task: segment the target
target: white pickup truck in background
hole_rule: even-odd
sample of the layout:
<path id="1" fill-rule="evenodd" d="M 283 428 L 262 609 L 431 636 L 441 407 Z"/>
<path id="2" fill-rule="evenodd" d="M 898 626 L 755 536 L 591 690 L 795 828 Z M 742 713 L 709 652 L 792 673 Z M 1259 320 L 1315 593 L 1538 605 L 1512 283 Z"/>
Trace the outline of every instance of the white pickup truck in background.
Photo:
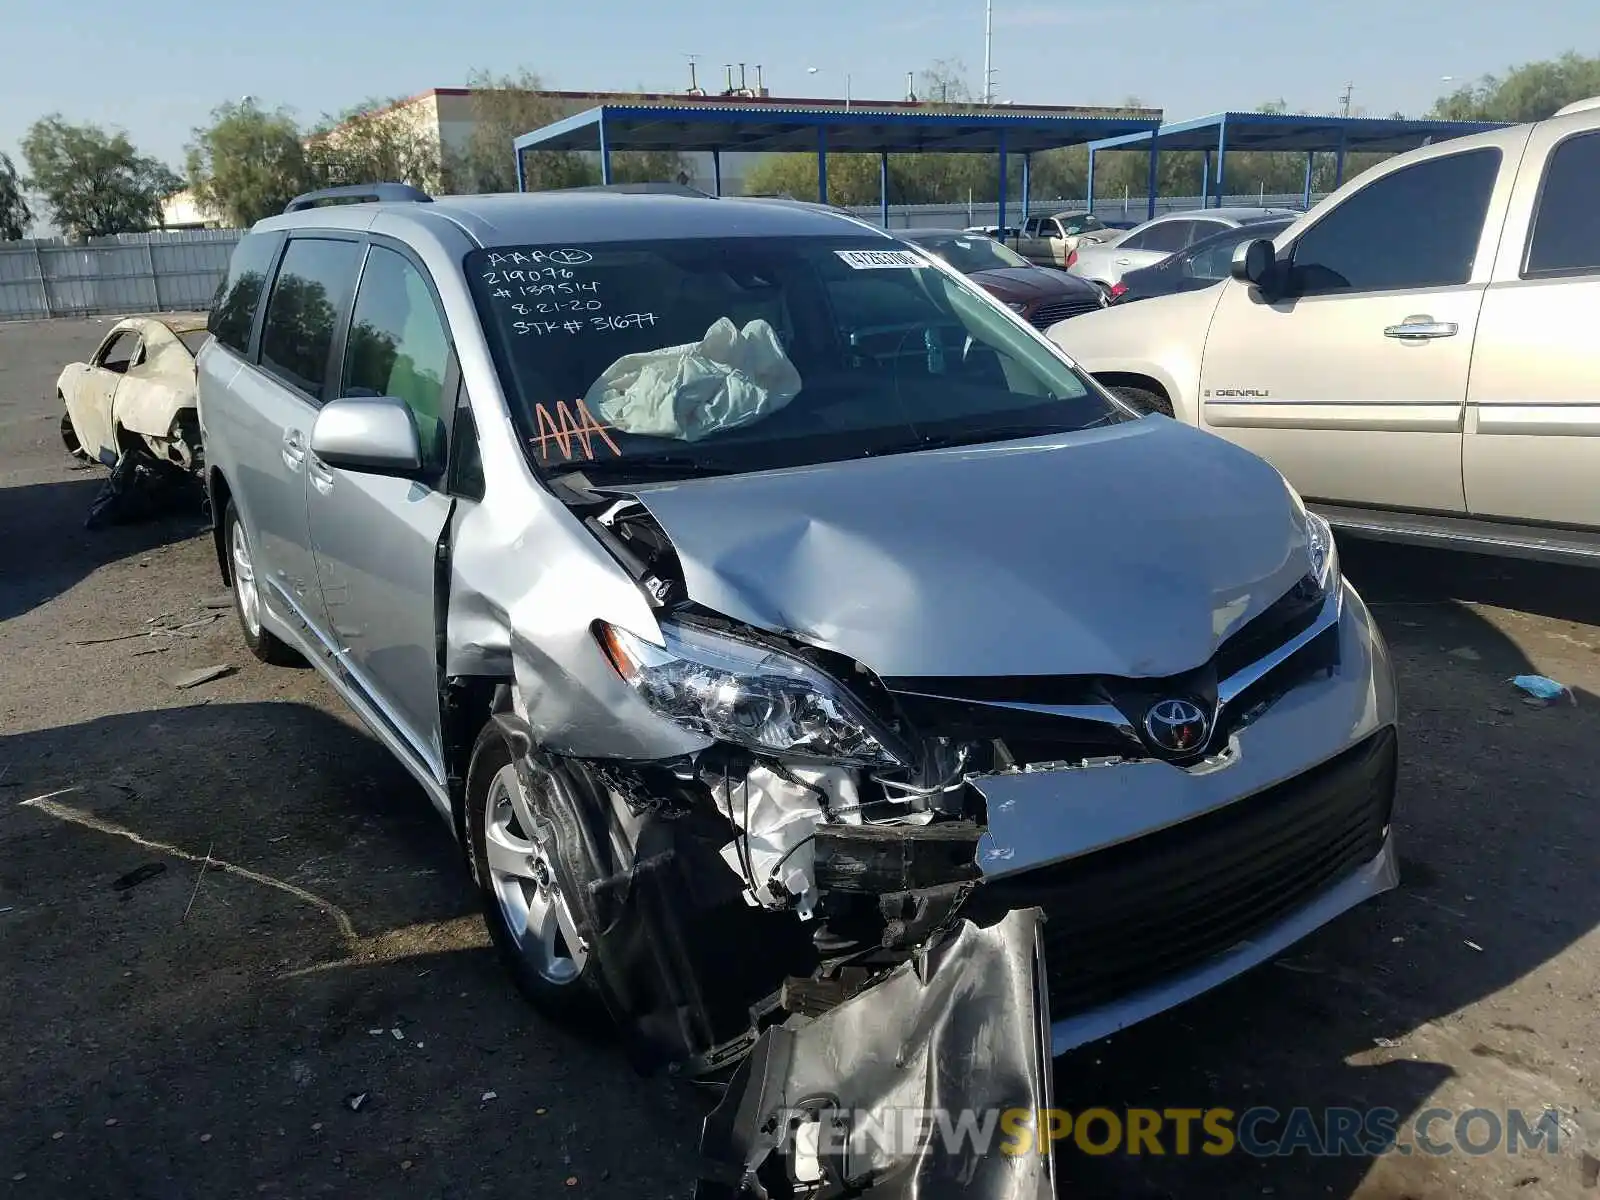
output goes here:
<path id="1" fill-rule="evenodd" d="M 1349 182 L 1275 239 L 1240 245 L 1230 278 L 1208 288 L 1090 313 L 1051 328 L 1048 335 L 1102 382 L 1152 412 L 1164 412 L 1236 442 L 1267 459 L 1336 526 L 1366 536 L 1600 565 L 1600 102 L 1599 98 L 1569 106 L 1549 120 L 1443 142 L 1395 157 Z"/>

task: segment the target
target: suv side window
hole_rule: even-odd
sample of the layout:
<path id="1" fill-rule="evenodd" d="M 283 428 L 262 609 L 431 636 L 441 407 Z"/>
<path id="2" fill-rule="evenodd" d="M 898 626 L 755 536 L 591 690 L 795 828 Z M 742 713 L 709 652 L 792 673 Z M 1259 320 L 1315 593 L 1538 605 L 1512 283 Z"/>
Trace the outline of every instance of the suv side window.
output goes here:
<path id="1" fill-rule="evenodd" d="M 414 414 L 425 463 L 443 469 L 445 447 L 445 420 L 450 413 L 442 395 L 451 357 L 451 341 L 422 272 L 400 253 L 375 244 L 370 250 L 357 290 L 343 366 L 340 396 L 390 396 L 403 400 Z"/>
<path id="2" fill-rule="evenodd" d="M 314 400 L 322 398 L 335 329 L 347 309 L 356 274 L 362 245 L 355 241 L 300 237 L 291 238 L 268 301 L 261 341 L 261 367 Z"/>
<path id="3" fill-rule="evenodd" d="M 1539 196 L 1523 274 L 1523 278 L 1600 272 L 1600 158 L 1600 131 L 1576 134 L 1558 143 L 1550 156 Z"/>
<path id="4" fill-rule="evenodd" d="M 282 234 L 245 234 L 233 251 L 226 277 L 220 286 L 209 316 L 208 331 L 222 344 L 241 354 L 247 354 L 256 313 L 273 260 L 282 242 Z"/>
<path id="5" fill-rule="evenodd" d="M 1291 291 L 1296 294 L 1424 288 L 1463 284 L 1470 280 L 1490 198 L 1499 172 L 1502 155 L 1498 148 L 1485 148 L 1427 160 L 1383 176 L 1353 194 L 1299 238 L 1291 252 Z"/>

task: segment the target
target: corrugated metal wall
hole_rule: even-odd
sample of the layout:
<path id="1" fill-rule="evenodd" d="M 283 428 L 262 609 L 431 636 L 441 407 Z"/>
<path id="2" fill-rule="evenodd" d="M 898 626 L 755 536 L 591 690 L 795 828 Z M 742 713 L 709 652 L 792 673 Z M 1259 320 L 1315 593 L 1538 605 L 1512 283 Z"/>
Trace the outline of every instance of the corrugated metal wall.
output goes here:
<path id="1" fill-rule="evenodd" d="M 228 260 L 241 234 L 234 230 L 192 230 L 119 235 L 78 244 L 52 240 L 0 243 L 0 320 L 206 309 L 226 271 Z"/>

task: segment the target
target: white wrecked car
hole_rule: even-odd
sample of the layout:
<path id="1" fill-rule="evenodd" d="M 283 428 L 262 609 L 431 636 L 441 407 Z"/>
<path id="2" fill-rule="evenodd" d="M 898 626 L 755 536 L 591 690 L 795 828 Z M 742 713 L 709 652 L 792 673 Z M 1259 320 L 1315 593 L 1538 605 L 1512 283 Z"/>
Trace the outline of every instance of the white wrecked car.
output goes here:
<path id="1" fill-rule="evenodd" d="M 70 453 L 115 469 L 130 449 L 144 449 L 159 462 L 170 463 L 185 472 L 199 472 L 203 463 L 196 406 L 195 356 L 207 338 L 205 315 L 172 314 L 163 316 L 131 317 L 116 322 L 88 361 L 68 364 L 57 379 L 57 393 L 65 408 L 61 421 L 62 440 Z"/>

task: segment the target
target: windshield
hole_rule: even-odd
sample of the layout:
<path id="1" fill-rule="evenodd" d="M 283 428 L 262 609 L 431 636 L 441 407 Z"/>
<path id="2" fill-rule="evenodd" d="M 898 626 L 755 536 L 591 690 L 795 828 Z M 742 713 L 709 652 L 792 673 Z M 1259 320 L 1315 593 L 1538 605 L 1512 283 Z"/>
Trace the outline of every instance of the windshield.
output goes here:
<path id="1" fill-rule="evenodd" d="M 990 270 L 1031 266 L 1027 260 L 988 236 L 982 234 L 911 235 L 908 239 L 937 256 L 965 275 Z"/>
<path id="2" fill-rule="evenodd" d="M 981 292 L 904 247 L 869 237 L 711 239 L 496 248 L 467 255 L 466 274 L 534 468 L 549 473 L 575 469 L 624 477 L 746 471 L 1076 430 L 1132 418 L 1090 386 L 1032 333 Z"/>

